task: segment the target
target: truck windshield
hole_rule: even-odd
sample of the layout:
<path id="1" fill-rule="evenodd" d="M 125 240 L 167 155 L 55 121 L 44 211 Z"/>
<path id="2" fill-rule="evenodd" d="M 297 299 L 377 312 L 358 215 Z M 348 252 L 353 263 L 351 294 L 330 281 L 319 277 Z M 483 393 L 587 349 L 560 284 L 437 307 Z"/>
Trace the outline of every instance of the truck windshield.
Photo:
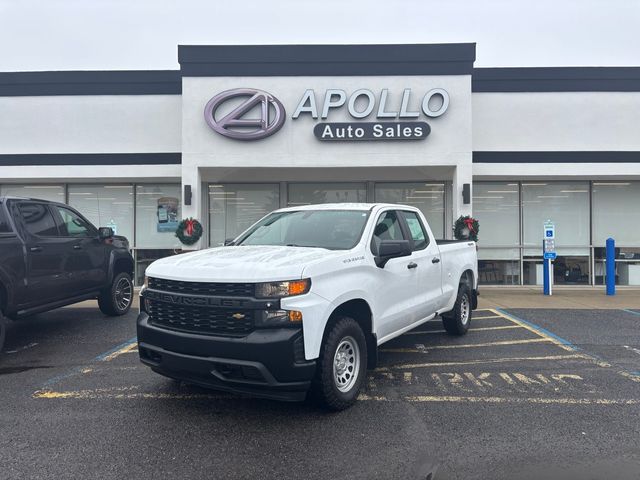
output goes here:
<path id="1" fill-rule="evenodd" d="M 360 210 L 304 210 L 300 211 L 277 212 L 269 215 L 255 225 L 235 242 L 235 245 L 267 245 L 309 247 L 323 248 L 333 250 L 345 250 L 353 248 L 358 243 L 365 227 L 369 212 Z"/>

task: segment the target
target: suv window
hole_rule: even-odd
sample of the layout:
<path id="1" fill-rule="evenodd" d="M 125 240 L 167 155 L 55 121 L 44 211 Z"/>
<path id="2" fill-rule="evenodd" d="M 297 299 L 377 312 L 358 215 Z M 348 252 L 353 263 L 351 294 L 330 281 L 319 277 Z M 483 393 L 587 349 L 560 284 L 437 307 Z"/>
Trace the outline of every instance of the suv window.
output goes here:
<path id="1" fill-rule="evenodd" d="M 413 251 L 425 249 L 429 243 L 429 238 L 421 222 L 417 213 L 408 211 L 403 211 L 414 245 Z"/>
<path id="2" fill-rule="evenodd" d="M 33 203 L 20 203 L 18 206 L 20 213 L 24 221 L 26 229 L 30 234 L 43 237 L 50 237 L 59 236 L 58 229 L 51 213 L 45 204 Z"/>
<path id="3" fill-rule="evenodd" d="M 9 223 L 7 215 L 6 215 L 3 203 L 0 203 L 0 234 L 4 233 L 8 233 L 12 232 L 12 229 Z"/>
<path id="4" fill-rule="evenodd" d="M 386 240 L 405 240 L 401 228 L 397 211 L 388 211 L 381 214 L 374 229 L 371 245 L 372 252 L 377 253 L 381 241 Z"/>
<path id="5" fill-rule="evenodd" d="M 53 208 L 60 216 L 61 220 L 61 232 L 62 236 L 79 237 L 88 237 L 92 235 L 92 230 L 85 220 L 69 209 L 55 205 Z"/>

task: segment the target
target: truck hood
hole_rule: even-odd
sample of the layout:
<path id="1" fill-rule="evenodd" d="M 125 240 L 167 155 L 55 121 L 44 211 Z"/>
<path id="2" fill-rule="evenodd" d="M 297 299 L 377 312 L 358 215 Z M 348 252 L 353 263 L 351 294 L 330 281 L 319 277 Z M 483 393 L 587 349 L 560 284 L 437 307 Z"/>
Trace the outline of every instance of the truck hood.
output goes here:
<path id="1" fill-rule="evenodd" d="M 145 270 L 148 276 L 173 280 L 211 282 L 259 282 L 285 280 L 301 278 L 304 268 L 310 264 L 344 254 L 345 252 L 318 248 L 275 246 L 225 246 L 163 258 L 154 262 Z"/>

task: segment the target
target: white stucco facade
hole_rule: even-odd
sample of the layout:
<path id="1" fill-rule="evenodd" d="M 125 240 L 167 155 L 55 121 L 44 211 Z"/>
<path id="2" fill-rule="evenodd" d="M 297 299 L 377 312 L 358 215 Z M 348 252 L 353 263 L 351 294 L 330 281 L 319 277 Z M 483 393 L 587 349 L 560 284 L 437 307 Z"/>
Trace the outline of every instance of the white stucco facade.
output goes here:
<path id="1" fill-rule="evenodd" d="M 579 218 L 579 224 L 564 223 L 565 231 L 578 231 L 586 221 L 584 233 L 566 236 L 565 254 L 588 269 L 589 283 L 598 283 L 600 238 L 617 234 L 640 260 L 640 237 L 601 219 L 600 206 L 640 200 L 640 69 L 626 67 L 597 69 L 473 69 L 474 44 L 453 45 L 180 47 L 180 72 L 48 72 L 0 73 L 0 194 L 20 192 L 22 185 L 31 196 L 56 188 L 56 198 L 71 202 L 94 193 L 103 206 L 85 203 L 93 221 L 125 225 L 142 266 L 149 255 L 166 255 L 180 249 L 212 246 L 262 212 L 254 205 L 241 215 L 215 199 L 245 189 L 251 206 L 268 197 L 265 209 L 290 205 L 302 194 L 319 199 L 323 189 L 344 189 L 340 194 L 366 202 L 382 198 L 421 203 L 443 235 L 450 238 L 455 220 L 462 215 L 474 215 L 482 220 L 481 262 L 497 261 L 500 282 L 522 284 L 537 282 L 531 228 L 540 215 L 558 218 Z M 205 121 L 205 106 L 215 96 L 235 88 L 265 91 L 284 107 L 283 127 L 263 139 L 248 141 L 221 135 Z M 426 122 L 431 130 L 425 138 L 407 140 L 321 141 L 313 132 L 317 125 L 378 123 L 389 126 L 401 122 Z M 204 225 L 203 239 L 191 247 L 181 246 L 168 227 L 154 226 L 166 207 L 181 218 L 194 217 Z M 441 116 L 429 116 L 422 107 L 423 96 L 437 88 L 446 92 L 448 105 Z M 348 98 L 363 90 L 371 93 L 374 102 L 370 114 L 359 118 L 349 112 Z M 322 115 L 326 94 L 334 89 L 345 92 L 345 102 Z M 312 90 L 319 119 L 308 113 L 295 114 L 304 95 Z M 219 119 L 243 102 L 241 97 L 220 104 L 213 117 Z M 378 118 L 383 95 L 386 102 L 384 111 L 410 114 Z M 366 97 L 360 97 L 353 107 L 360 112 L 367 109 Z M 259 107 L 246 113 L 246 118 L 260 117 Z M 462 195 L 466 184 L 470 186 L 468 199 Z M 183 195 L 190 188 L 191 203 Z M 620 215 L 634 215 L 623 208 Z"/>

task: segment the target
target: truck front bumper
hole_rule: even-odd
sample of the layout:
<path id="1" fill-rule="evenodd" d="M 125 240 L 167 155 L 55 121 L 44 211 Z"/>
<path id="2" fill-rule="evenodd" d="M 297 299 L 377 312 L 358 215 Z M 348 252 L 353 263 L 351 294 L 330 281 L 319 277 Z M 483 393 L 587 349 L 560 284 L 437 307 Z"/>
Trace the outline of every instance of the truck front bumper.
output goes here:
<path id="1" fill-rule="evenodd" d="M 266 398 L 289 401 L 301 401 L 305 398 L 316 370 L 316 361 L 305 361 L 302 328 L 259 329 L 242 338 L 192 334 L 160 328 L 150 324 L 147 313 L 141 312 L 137 320 L 137 331 L 140 360 L 154 371 L 168 377 L 208 388 Z"/>

